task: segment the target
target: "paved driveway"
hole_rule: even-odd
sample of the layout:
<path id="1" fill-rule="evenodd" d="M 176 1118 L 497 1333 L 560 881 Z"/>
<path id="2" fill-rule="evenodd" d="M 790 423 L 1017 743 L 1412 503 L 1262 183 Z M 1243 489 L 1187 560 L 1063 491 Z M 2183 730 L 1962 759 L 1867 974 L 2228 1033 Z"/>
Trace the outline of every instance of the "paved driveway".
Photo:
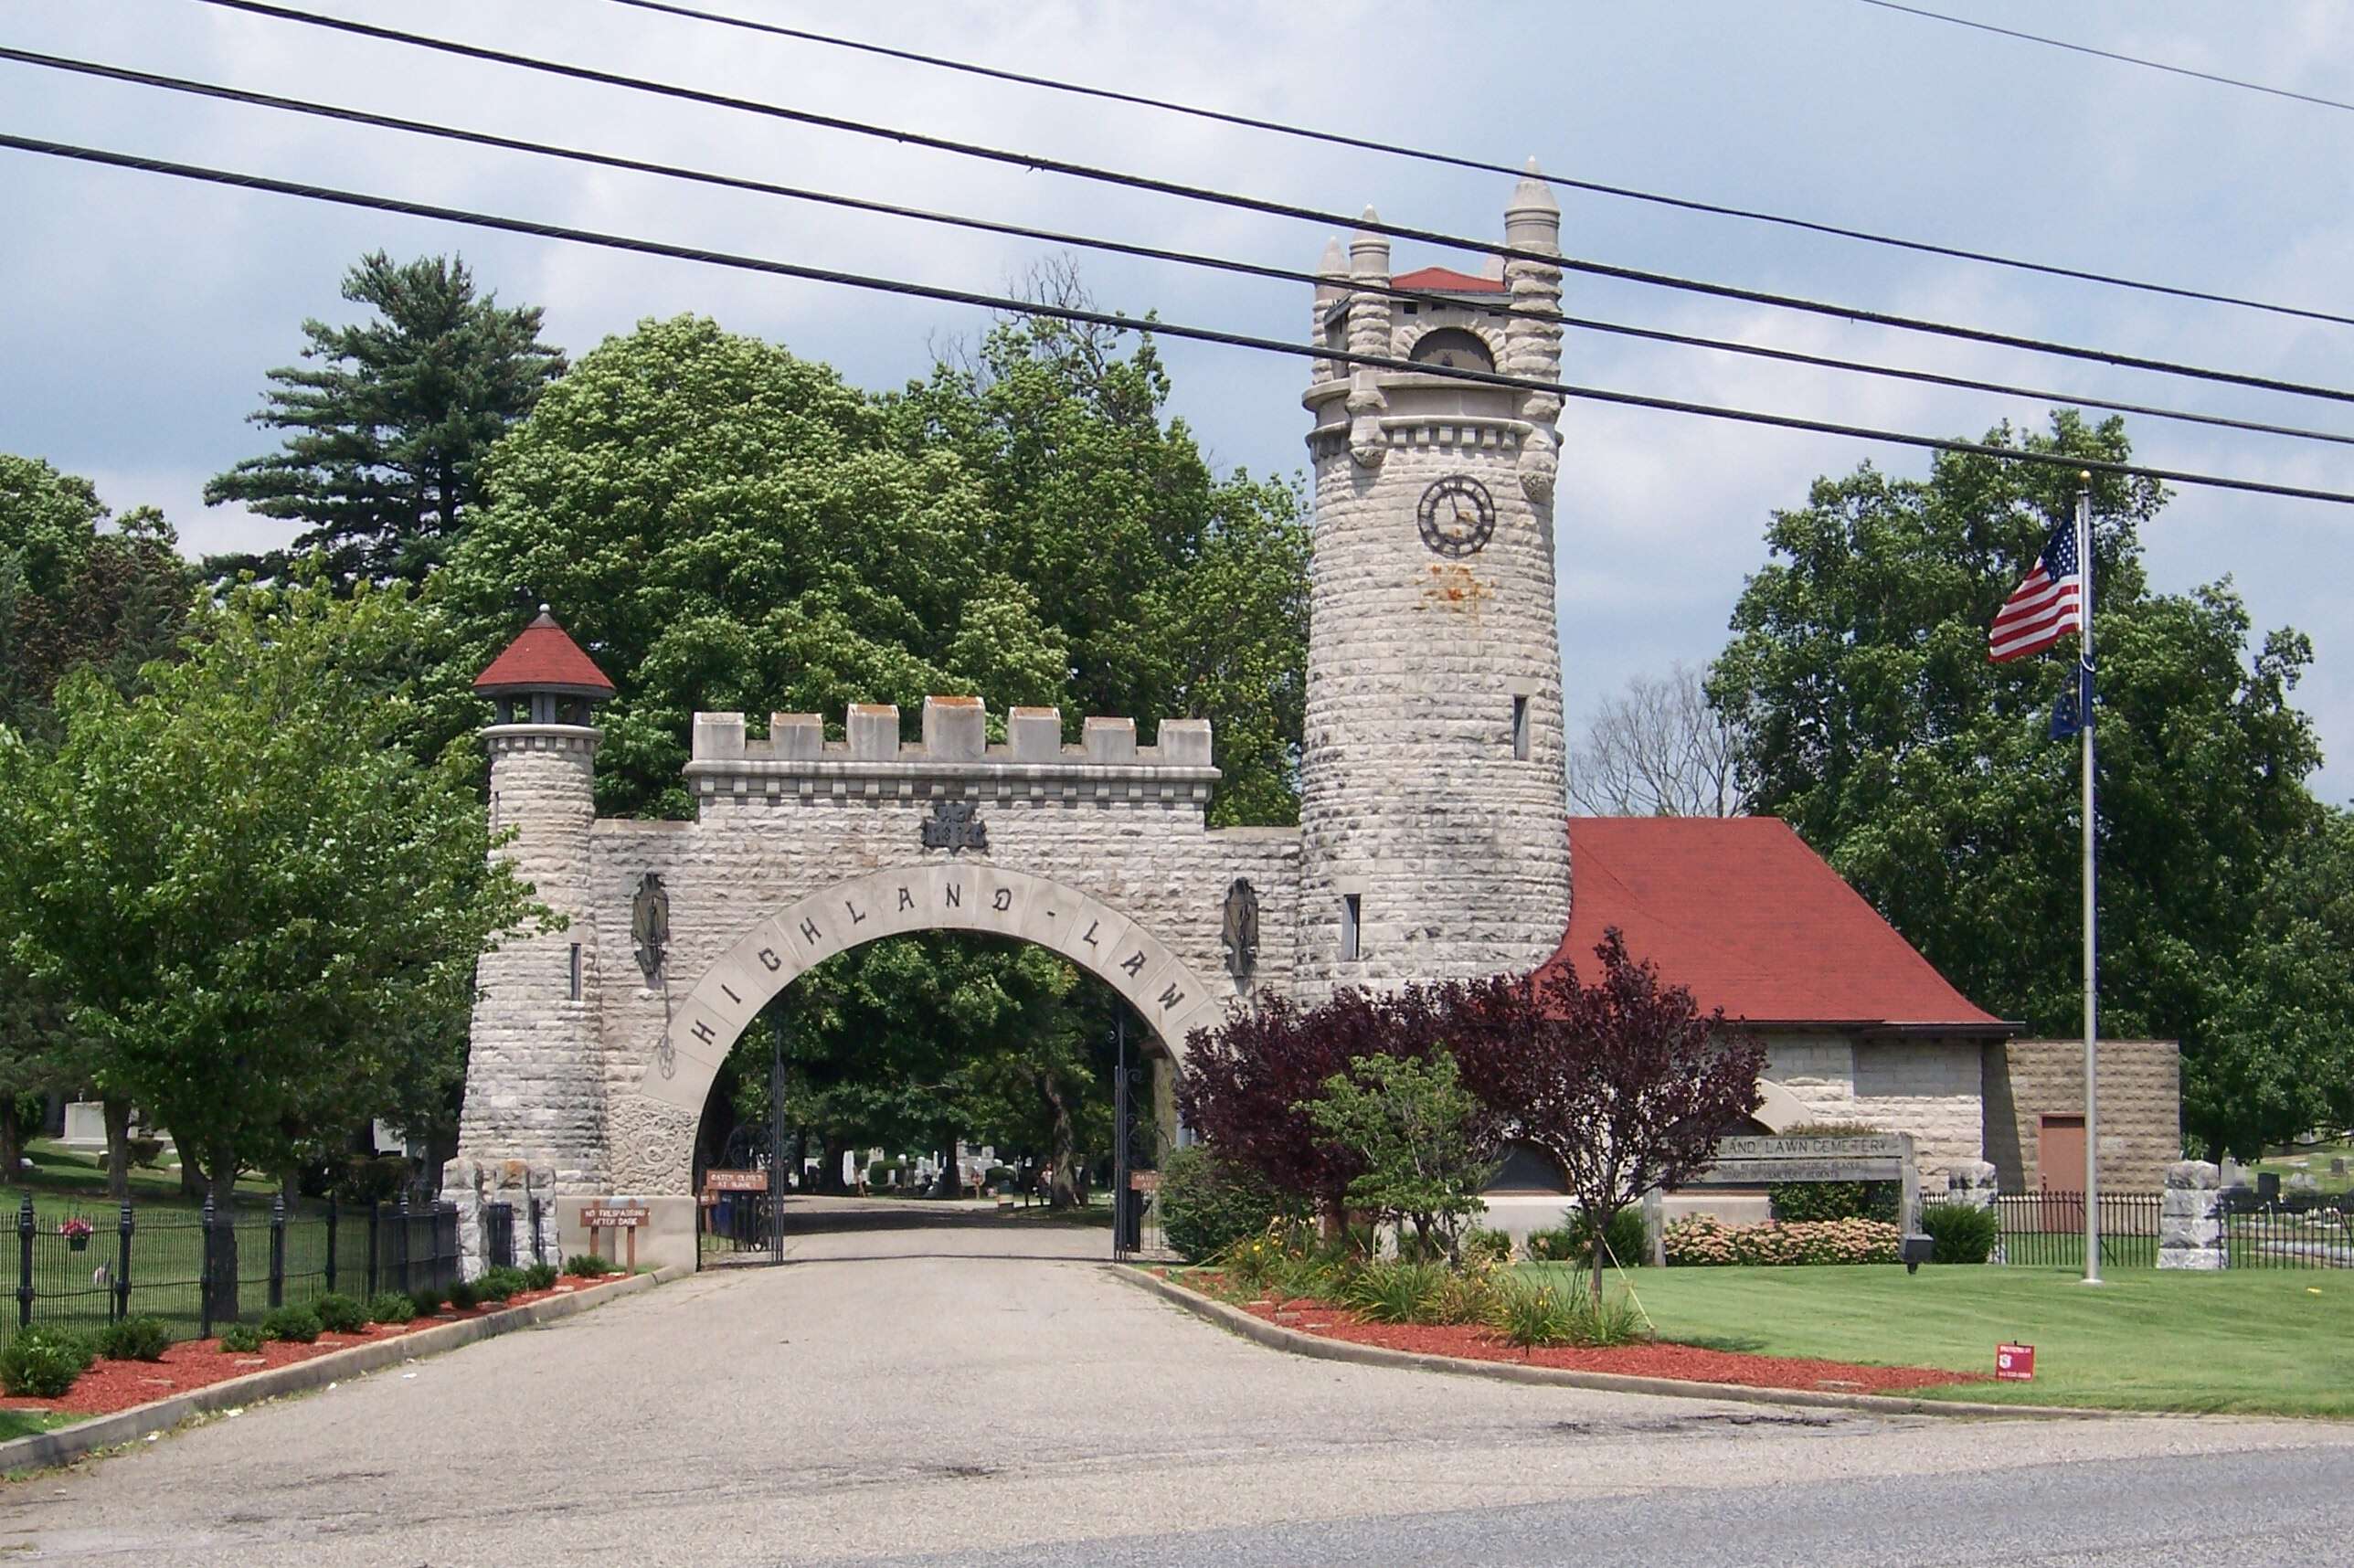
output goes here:
<path id="1" fill-rule="evenodd" d="M 2136 1419 L 1998 1424 L 1873 1417 L 1538 1388 L 1294 1359 L 1234 1339 L 1108 1276 L 1097 1264 L 1107 1233 L 982 1218 L 948 1226 L 806 1235 L 790 1268 L 709 1273 L 570 1319 L 225 1419 L 80 1469 L 0 1489 L 0 1562 L 518 1568 L 604 1561 L 699 1568 L 927 1559 L 946 1563 L 1877 1563 L 2080 1561 L 2217 1564 L 2333 1557 L 2354 1528 L 2354 1430 L 2307 1424 Z"/>

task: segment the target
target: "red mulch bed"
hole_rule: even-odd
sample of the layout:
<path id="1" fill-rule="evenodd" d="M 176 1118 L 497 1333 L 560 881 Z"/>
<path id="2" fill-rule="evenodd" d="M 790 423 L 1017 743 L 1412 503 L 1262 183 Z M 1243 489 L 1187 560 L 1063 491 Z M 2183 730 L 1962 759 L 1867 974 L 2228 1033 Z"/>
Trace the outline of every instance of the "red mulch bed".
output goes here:
<path id="1" fill-rule="evenodd" d="M 1289 1329 L 1326 1338 L 1408 1352 L 1633 1376 L 1654 1377 L 1767 1388 L 1872 1393 L 1986 1381 L 1986 1374 L 1922 1367 L 1871 1365 L 1833 1361 L 1758 1355 L 1668 1342 L 1596 1349 L 1565 1346 L 1522 1349 L 1480 1326 L 1388 1325 L 1366 1321 L 1352 1310 L 1309 1298 L 1261 1299 L 1234 1303 L 1255 1316 Z"/>
<path id="2" fill-rule="evenodd" d="M 409 1333 L 625 1278 L 625 1274 L 592 1278 L 565 1276 L 550 1290 L 521 1292 L 498 1306 L 482 1305 L 461 1314 L 445 1308 L 441 1313 L 398 1325 L 376 1324 L 358 1333 L 324 1333 L 313 1344 L 270 1340 L 250 1353 L 223 1352 L 217 1339 L 175 1341 L 157 1361 L 98 1360 L 58 1398 L 0 1397 L 0 1409 L 38 1411 L 89 1416 L 108 1414 L 267 1369 L 310 1360 L 318 1355 L 379 1340 L 398 1338 Z"/>

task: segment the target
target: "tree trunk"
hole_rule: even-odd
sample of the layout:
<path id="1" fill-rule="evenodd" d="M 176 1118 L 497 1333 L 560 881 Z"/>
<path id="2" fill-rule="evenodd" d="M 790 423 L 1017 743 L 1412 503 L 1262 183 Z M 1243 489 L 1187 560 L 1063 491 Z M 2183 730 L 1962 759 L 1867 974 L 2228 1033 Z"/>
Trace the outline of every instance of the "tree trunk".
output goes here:
<path id="1" fill-rule="evenodd" d="M 1602 1304 L 1606 1244 L 1605 1234 L 1608 1221 L 1606 1216 L 1604 1221 L 1592 1226 L 1591 1295 L 1594 1306 L 1598 1310 Z"/>
<path id="2" fill-rule="evenodd" d="M 209 1187 L 201 1166 L 188 1150 L 178 1150 L 180 1158 L 178 1166 L 182 1196 L 199 1203 L 209 1192 Z"/>
<path id="3" fill-rule="evenodd" d="M 821 1154 L 816 1186 L 819 1193 L 830 1195 L 845 1195 L 850 1190 L 844 1181 L 842 1171 L 843 1150 L 834 1138 L 828 1136 L 820 1140 Z"/>
<path id="4" fill-rule="evenodd" d="M 107 1150 L 109 1196 L 118 1205 L 130 1200 L 130 1165 L 128 1147 L 132 1106 L 127 1097 L 105 1096 L 101 1100 Z"/>
<path id="5" fill-rule="evenodd" d="M 217 1322 L 235 1320 L 239 1315 L 237 1240 L 234 1224 L 235 1187 L 238 1166 L 233 1151 L 225 1146 L 216 1146 L 208 1159 L 209 1194 L 220 1223 L 217 1233 L 217 1245 L 212 1253 L 214 1266 L 214 1310 Z"/>
<path id="6" fill-rule="evenodd" d="M 961 1172 L 958 1152 L 959 1138 L 953 1129 L 943 1129 L 938 1136 L 937 1151 L 940 1160 L 940 1167 L 929 1195 L 935 1199 L 952 1200 L 960 1196 Z"/>
<path id="7" fill-rule="evenodd" d="M 23 1145 L 14 1104 L 0 1097 L 0 1183 L 12 1184 L 20 1180 L 24 1157 Z"/>
<path id="8" fill-rule="evenodd" d="M 1050 1207 L 1059 1211 L 1076 1206 L 1078 1202 L 1076 1171 L 1077 1161 L 1075 1122 L 1066 1096 L 1053 1073 L 1044 1073 L 1038 1078 L 1040 1091 L 1049 1114 L 1050 1133 L 1046 1188 Z"/>

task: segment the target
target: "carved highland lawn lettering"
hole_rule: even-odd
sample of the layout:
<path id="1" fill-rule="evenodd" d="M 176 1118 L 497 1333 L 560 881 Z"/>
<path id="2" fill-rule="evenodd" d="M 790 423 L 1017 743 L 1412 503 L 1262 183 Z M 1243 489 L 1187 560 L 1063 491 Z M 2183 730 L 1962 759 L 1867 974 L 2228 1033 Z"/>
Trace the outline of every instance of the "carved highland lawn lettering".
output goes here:
<path id="1" fill-rule="evenodd" d="M 1502 306 L 1558 309 L 1561 270 L 1519 258 L 1476 276 L 1433 267 L 1396 278 L 1421 303 L 1361 289 L 1391 281 L 1387 239 L 1366 232 L 1326 251 L 1312 306 L 1318 343 L 1413 362 L 1415 370 L 1372 373 L 1319 360 L 1305 397 L 1315 483 L 1311 611 L 1298 827 L 1209 830 L 1204 813 L 1218 775 L 1207 721 L 1162 715 L 1141 744 L 1137 719 L 1013 706 L 996 742 L 981 696 L 928 697 L 911 742 L 897 707 L 854 704 L 843 715 L 697 713 L 684 776 L 700 810 L 693 821 L 599 819 L 594 807 L 595 705 L 614 688 L 546 609 L 476 681 L 499 715 L 486 730 L 495 825 L 515 835 L 504 848 L 568 927 L 506 944 L 482 959 L 460 1145 L 444 1185 L 470 1210 L 503 1195 L 508 1170 L 551 1172 L 563 1216 L 623 1196 L 646 1207 L 639 1236 L 651 1262 L 694 1260 L 695 1139 L 716 1073 L 762 1005 L 814 964 L 875 938 L 928 928 L 981 932 L 1043 945 L 1113 986 L 1144 1022 L 1160 1107 L 1194 1033 L 1259 997 L 1531 970 L 1599 937 L 1572 923 L 1572 825 L 1566 822 L 1553 514 L 1560 399 L 1425 372 L 1466 365 L 1548 381 L 1562 375 L 1559 325 Z M 1941 1019 L 1983 1032 L 1992 1022 L 1936 982 L 1925 1012 L 1778 998 L 1762 1012 L 1692 981 L 1702 1001 L 1759 1022 L 1796 1018 L 1760 1130 L 1892 1107 L 1935 1107 L 1914 1129 L 1936 1159 L 1978 1159 L 1978 1043 L 1922 1035 Z M 1734 886 L 1634 891 L 1660 856 L 1596 832 L 1597 851 L 1618 863 L 1580 892 L 1577 914 L 1630 927 L 1670 893 L 1702 907 L 1670 928 L 1689 933 L 1741 899 Z M 1728 973 L 1852 976 L 1859 941 L 1906 948 L 1865 911 L 1878 936 L 1827 925 L 1813 952 L 1742 957 Z M 1846 900 L 1854 896 L 1777 824 L 1717 823 L 1692 874 L 1714 880 L 1751 852 L 1804 858 Z M 1507 204 L 1505 239 L 1522 252 L 1558 253 L 1559 209 L 1533 171 Z M 1842 1019 L 1913 1030 L 1875 1067 Z"/>

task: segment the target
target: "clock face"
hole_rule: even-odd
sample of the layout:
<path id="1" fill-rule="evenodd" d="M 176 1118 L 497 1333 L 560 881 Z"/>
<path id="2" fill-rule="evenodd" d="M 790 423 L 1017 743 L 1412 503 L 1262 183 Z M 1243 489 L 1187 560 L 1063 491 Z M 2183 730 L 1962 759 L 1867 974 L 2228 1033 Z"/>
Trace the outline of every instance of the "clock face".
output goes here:
<path id="1" fill-rule="evenodd" d="M 1497 516 L 1492 498 L 1484 485 L 1466 475 L 1452 475 L 1435 482 L 1425 491 L 1418 506 L 1418 526 L 1423 540 L 1433 552 L 1454 559 L 1476 554 L 1491 539 Z"/>

